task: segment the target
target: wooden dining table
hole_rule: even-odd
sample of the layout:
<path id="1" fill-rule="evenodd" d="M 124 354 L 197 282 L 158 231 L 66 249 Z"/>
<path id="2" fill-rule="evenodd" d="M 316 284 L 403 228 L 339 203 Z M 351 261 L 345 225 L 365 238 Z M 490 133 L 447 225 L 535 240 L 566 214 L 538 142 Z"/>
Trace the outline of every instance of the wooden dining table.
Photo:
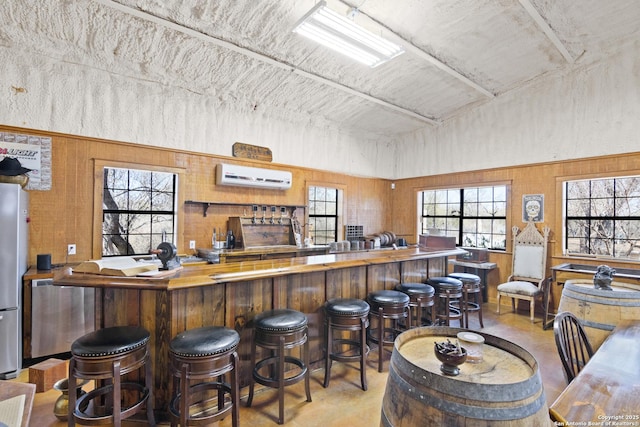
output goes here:
<path id="1" fill-rule="evenodd" d="M 622 320 L 616 327 L 580 372 L 550 407 L 550 413 L 558 425 L 609 425 L 640 426 L 640 320 Z"/>

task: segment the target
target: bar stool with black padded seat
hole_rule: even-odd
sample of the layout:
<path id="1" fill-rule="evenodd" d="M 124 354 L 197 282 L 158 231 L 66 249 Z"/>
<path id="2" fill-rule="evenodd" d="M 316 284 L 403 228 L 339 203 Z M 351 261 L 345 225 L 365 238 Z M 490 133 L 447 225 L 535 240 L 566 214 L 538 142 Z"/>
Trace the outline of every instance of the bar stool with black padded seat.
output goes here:
<path id="1" fill-rule="evenodd" d="M 325 358 L 325 374 L 323 386 L 327 388 L 329 384 L 332 361 L 347 362 L 360 361 L 361 385 L 362 390 L 367 391 L 366 370 L 366 359 L 369 349 L 366 343 L 366 336 L 369 319 L 370 306 L 366 301 L 352 298 L 335 298 L 327 301 L 324 306 L 325 318 L 325 341 L 326 345 Z M 334 330 L 341 331 L 358 331 L 360 340 L 333 337 Z M 346 345 L 348 354 L 344 351 L 334 352 L 334 348 L 336 344 L 341 347 Z M 354 348 L 359 350 L 353 353 Z"/>
<path id="2" fill-rule="evenodd" d="M 469 314 L 477 311 L 480 327 L 484 327 L 483 323 L 482 308 L 483 300 L 482 295 L 481 280 L 479 276 L 473 274 L 461 272 L 455 272 L 448 275 L 450 277 L 460 280 L 463 284 L 463 296 L 461 308 L 464 316 L 464 327 L 469 329 Z"/>
<path id="3" fill-rule="evenodd" d="M 210 424 L 221 420 L 231 413 L 233 427 L 239 427 L 239 402 L 238 355 L 236 350 L 240 341 L 240 335 L 233 329 L 217 326 L 207 326 L 183 331 L 171 340 L 169 347 L 169 361 L 171 373 L 173 377 L 173 396 L 168 407 L 172 427 L 178 424 L 182 426 Z M 218 391 L 215 408 L 207 407 L 208 402 L 206 393 L 212 390 Z M 229 373 L 229 383 L 224 382 L 224 375 Z M 199 410 L 195 412 L 189 409 L 195 406 Z M 231 397 L 225 400 L 227 394 Z M 199 381 L 193 384 L 192 380 Z"/>
<path id="4" fill-rule="evenodd" d="M 284 424 L 284 387 L 297 383 L 304 379 L 307 402 L 311 402 L 310 385 L 308 331 L 308 321 L 306 315 L 298 311 L 290 309 L 275 309 L 258 314 L 254 319 L 254 325 L 251 356 L 251 364 L 253 370 L 247 406 L 251 406 L 254 393 L 255 382 L 265 386 L 278 389 L 279 399 L 279 409 L 278 424 Z M 285 350 L 302 345 L 303 359 L 289 355 L 285 355 Z M 257 347 L 268 348 L 271 352 L 271 356 L 256 362 Z M 291 364 L 297 366 L 298 370 L 293 376 L 285 377 L 285 364 Z M 270 368 L 271 375 L 267 376 L 260 373 L 261 368 L 266 367 Z"/>
<path id="5" fill-rule="evenodd" d="M 371 320 L 376 319 L 375 329 L 372 322 L 368 332 L 368 340 L 378 344 L 378 371 L 382 373 L 383 367 L 383 355 L 384 345 L 393 345 L 396 336 L 401 332 L 398 326 L 398 320 L 406 318 L 409 325 L 411 322 L 411 316 L 409 308 L 410 299 L 408 295 L 402 292 L 391 290 L 382 290 L 369 293 L 367 300 L 371 308 L 369 316 Z M 391 327 L 385 328 L 385 320 L 391 320 Z M 385 332 L 389 332 L 391 339 L 385 339 Z"/>
<path id="6" fill-rule="evenodd" d="M 147 421 L 150 426 L 155 426 L 153 407 L 151 360 L 149 350 L 150 333 L 140 326 L 117 326 L 97 330 L 80 337 L 73 342 L 71 348 L 71 358 L 69 362 L 69 390 L 76 390 L 78 379 L 96 380 L 96 388 L 77 398 L 76 393 L 69 393 L 69 409 L 68 426 L 75 426 L 75 422 L 85 425 L 98 425 L 111 424 L 117 427 L 121 426 L 122 420 L 142 411 L 145 404 Z M 144 385 L 136 382 L 122 382 L 122 376 L 140 369 L 144 368 Z M 129 406 L 123 407 L 123 401 Z M 86 412 L 90 409 L 91 413 Z"/>
<path id="7" fill-rule="evenodd" d="M 449 277 L 434 277 L 427 279 L 427 283 L 434 287 L 437 296 L 436 309 L 436 318 L 439 323 L 443 323 L 447 326 L 450 326 L 451 321 L 456 320 L 460 321 L 460 327 L 463 327 L 463 315 L 459 307 L 460 300 L 463 296 L 462 289 L 462 281 Z"/>
<path id="8" fill-rule="evenodd" d="M 409 308 L 410 306 L 412 323 L 409 328 L 422 326 L 435 325 L 436 315 L 434 307 L 435 301 L 435 289 L 430 285 L 422 283 L 403 283 L 396 286 L 395 290 L 405 293 L 410 297 Z M 425 309 L 429 309 L 428 318 L 423 317 Z"/>

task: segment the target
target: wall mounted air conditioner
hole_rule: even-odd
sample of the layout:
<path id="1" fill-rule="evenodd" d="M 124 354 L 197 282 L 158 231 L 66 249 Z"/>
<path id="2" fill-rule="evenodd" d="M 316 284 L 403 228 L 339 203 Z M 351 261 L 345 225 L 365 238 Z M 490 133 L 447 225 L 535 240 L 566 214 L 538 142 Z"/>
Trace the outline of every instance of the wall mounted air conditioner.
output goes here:
<path id="1" fill-rule="evenodd" d="M 291 188 L 292 182 L 292 173 L 288 171 L 284 171 L 249 167 L 227 164 L 218 164 L 216 168 L 216 184 L 221 185 L 252 187 L 285 190 Z"/>

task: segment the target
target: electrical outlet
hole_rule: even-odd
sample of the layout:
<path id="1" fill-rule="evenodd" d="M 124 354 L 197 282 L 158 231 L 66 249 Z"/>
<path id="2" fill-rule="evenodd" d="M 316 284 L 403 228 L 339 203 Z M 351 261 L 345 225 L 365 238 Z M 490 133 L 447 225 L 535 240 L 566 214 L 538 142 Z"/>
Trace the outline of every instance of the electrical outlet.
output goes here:
<path id="1" fill-rule="evenodd" d="M 190 240 L 189 243 L 189 249 L 196 249 L 196 244 L 195 240 Z"/>
<path id="2" fill-rule="evenodd" d="M 76 244 L 69 244 L 68 247 L 67 255 L 75 255 L 76 253 Z"/>

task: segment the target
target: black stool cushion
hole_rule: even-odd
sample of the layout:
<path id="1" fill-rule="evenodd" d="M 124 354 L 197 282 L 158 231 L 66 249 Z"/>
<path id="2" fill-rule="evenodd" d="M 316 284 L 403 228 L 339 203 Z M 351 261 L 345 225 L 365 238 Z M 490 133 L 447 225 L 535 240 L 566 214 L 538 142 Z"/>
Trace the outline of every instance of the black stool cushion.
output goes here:
<path id="1" fill-rule="evenodd" d="M 343 316 L 364 316 L 368 314 L 370 310 L 370 307 L 368 303 L 362 300 L 350 298 L 337 298 L 328 300 L 325 304 L 325 309 L 328 315 Z"/>
<path id="2" fill-rule="evenodd" d="M 257 315 L 254 319 L 256 329 L 279 332 L 290 331 L 305 327 L 307 324 L 307 316 L 298 311 L 290 309 L 277 309 L 263 312 Z"/>
<path id="3" fill-rule="evenodd" d="M 217 326 L 209 326 L 184 331 L 175 336 L 170 343 L 170 351 L 180 356 L 187 357 L 197 357 L 210 356 L 235 350 L 239 344 L 240 338 L 239 334 L 234 330 L 229 328 Z"/>
<path id="4" fill-rule="evenodd" d="M 71 354 L 82 357 L 98 357 L 109 356 L 127 352 L 146 345 L 149 340 L 150 336 L 149 332 L 144 328 L 137 326 L 119 326 L 115 327 L 104 328 L 87 334 L 77 339 L 71 345 Z"/>
<path id="5" fill-rule="evenodd" d="M 428 284 L 432 285 L 434 288 L 439 289 L 448 290 L 446 289 L 457 290 L 461 290 L 462 286 L 462 282 L 460 280 L 450 277 L 434 277 L 427 280 Z"/>
<path id="6" fill-rule="evenodd" d="M 380 305 L 389 304 L 408 304 L 410 300 L 409 296 L 402 292 L 391 290 L 381 290 L 370 293 L 368 296 L 369 301 Z"/>
<path id="7" fill-rule="evenodd" d="M 397 285 L 395 289 L 401 292 L 403 292 L 409 295 L 413 295 L 418 296 L 422 295 L 427 296 L 432 296 L 435 294 L 435 290 L 433 286 L 427 284 L 419 283 L 404 283 Z"/>
<path id="8" fill-rule="evenodd" d="M 480 277 L 476 275 L 468 273 L 460 272 L 455 272 L 450 274 L 449 273 L 448 277 L 454 278 L 459 280 L 465 283 L 480 283 Z"/>

